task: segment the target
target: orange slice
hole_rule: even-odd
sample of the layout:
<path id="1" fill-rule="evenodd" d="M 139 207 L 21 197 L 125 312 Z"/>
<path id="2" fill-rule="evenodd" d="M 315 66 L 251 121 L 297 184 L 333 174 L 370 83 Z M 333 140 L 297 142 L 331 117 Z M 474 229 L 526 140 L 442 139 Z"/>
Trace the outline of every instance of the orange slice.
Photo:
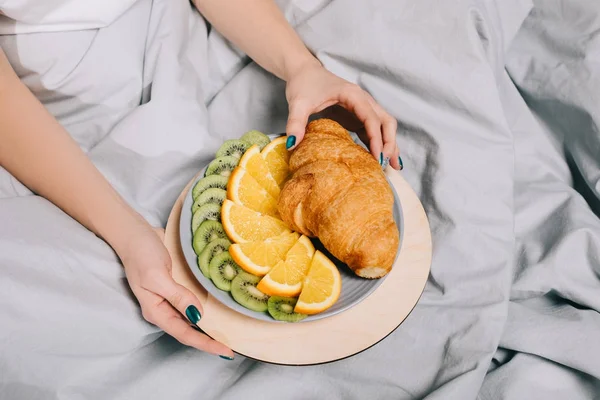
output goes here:
<path id="1" fill-rule="evenodd" d="M 335 264 L 320 251 L 316 251 L 313 258 L 307 275 L 303 283 L 301 293 L 294 309 L 295 312 L 310 315 L 320 313 L 331 307 L 338 300 L 341 290 L 341 276 Z"/>
<path id="2" fill-rule="evenodd" d="M 271 296 L 296 297 L 302 292 L 302 283 L 310 267 L 315 250 L 313 245 L 309 238 L 303 235 L 298 240 L 286 255 L 285 261 L 281 261 L 274 266 L 261 280 L 257 286 L 260 291 Z"/>
<path id="3" fill-rule="evenodd" d="M 287 165 L 289 162 L 289 153 L 286 147 L 287 136 L 281 136 L 271 141 L 263 150 L 263 154 L 274 152 L 278 154 L 285 162 Z"/>
<path id="4" fill-rule="evenodd" d="M 289 168 L 288 164 L 289 156 L 285 146 L 286 137 L 280 137 L 270 142 L 262 151 L 261 154 L 265 160 L 271 174 L 279 186 L 282 187 L 289 175 Z"/>
<path id="5" fill-rule="evenodd" d="M 255 211 L 272 216 L 278 216 L 277 207 L 277 200 L 272 196 L 244 169 L 237 166 L 229 178 L 227 189 L 227 198 L 238 204 L 242 205 Z"/>
<path id="6" fill-rule="evenodd" d="M 278 262 L 284 260 L 288 252 L 298 240 L 300 236 L 297 232 L 285 233 L 276 237 L 270 238 L 263 241 L 256 241 L 244 243 L 234 244 L 229 247 L 229 252 L 236 263 L 247 272 L 261 277 L 268 273 Z"/>
<path id="7" fill-rule="evenodd" d="M 242 168 L 248 172 L 270 195 L 277 199 L 280 193 L 280 189 L 277 182 L 274 178 L 269 169 L 269 167 L 265 160 L 261 155 L 260 148 L 258 145 L 253 145 L 244 153 L 239 162 L 238 167 Z"/>
<path id="8" fill-rule="evenodd" d="M 228 237 L 235 243 L 243 243 L 253 241 L 260 241 L 286 233 L 292 232 L 282 220 L 256 212 L 242 205 L 237 204 L 227 198 L 223 203 L 221 210 L 221 221 L 224 229 Z"/>

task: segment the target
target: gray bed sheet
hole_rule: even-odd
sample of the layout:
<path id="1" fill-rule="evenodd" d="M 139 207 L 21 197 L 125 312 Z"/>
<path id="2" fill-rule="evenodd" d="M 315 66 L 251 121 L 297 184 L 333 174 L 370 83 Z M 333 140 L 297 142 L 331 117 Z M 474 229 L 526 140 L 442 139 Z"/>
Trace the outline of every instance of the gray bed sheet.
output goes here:
<path id="1" fill-rule="evenodd" d="M 104 242 L 0 168 L 0 399 L 458 399 L 595 399 L 600 395 L 600 5 L 597 1 L 502 1 L 314 0 L 278 2 L 309 47 L 329 69 L 367 89 L 399 122 L 398 139 L 406 169 L 402 173 L 418 194 L 430 219 L 434 245 L 432 269 L 424 294 L 414 311 L 393 334 L 369 350 L 343 361 L 311 367 L 281 367 L 237 357 L 232 363 L 185 347 L 142 319 L 115 254 Z M 0 37 L 0 44 L 22 79 L 60 121 L 120 193 L 155 226 L 163 226 L 182 187 L 212 155 L 223 139 L 233 138 L 250 129 L 283 132 L 287 113 L 283 83 L 265 72 L 208 26 L 187 1 L 141 0 L 117 21 L 100 30 Z"/>

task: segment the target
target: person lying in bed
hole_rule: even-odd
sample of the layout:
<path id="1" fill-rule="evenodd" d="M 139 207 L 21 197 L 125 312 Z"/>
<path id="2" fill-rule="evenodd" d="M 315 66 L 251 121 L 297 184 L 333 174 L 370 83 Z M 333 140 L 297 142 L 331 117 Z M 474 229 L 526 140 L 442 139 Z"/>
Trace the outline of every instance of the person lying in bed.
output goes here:
<path id="1" fill-rule="evenodd" d="M 234 353 L 224 345 L 211 339 L 195 328 L 203 310 L 197 298 L 189 291 L 175 282 L 170 275 L 171 259 L 156 230 L 127 204 L 96 168 L 66 131 L 19 79 L 4 54 L 0 49 L 0 165 L 34 192 L 46 198 L 104 240 L 113 248 L 123 264 L 128 282 L 141 307 L 144 318 L 159 327 L 182 343 L 231 360 Z M 288 148 L 292 149 L 302 140 L 309 117 L 333 105 L 338 105 L 349 111 L 361 124 L 368 139 L 370 151 L 378 161 L 389 164 L 396 169 L 401 169 L 402 163 L 396 143 L 396 121 L 365 91 L 329 72 L 307 49 L 273 1 L 267 0 L 258 1 L 234 0 L 223 1 L 195 0 L 194 4 L 215 29 L 236 45 L 262 67 L 286 82 L 286 96 L 290 107 L 286 130 Z M 5 6 L 0 0 L 0 11 L 14 18 L 19 17 L 13 2 Z"/>

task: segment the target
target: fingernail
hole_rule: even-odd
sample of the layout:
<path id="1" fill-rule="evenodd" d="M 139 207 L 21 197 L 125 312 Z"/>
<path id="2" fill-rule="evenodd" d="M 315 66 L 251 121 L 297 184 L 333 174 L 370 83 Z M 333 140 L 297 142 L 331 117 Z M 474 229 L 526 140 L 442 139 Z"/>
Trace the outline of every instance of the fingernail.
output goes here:
<path id="1" fill-rule="evenodd" d="M 200 319 L 201 319 L 201 315 L 199 311 L 194 305 L 191 305 L 187 307 L 186 311 L 186 315 L 192 324 L 197 324 Z"/>
<path id="2" fill-rule="evenodd" d="M 403 170 L 403 162 L 400 156 L 398 158 L 400 169 L 401 170 Z"/>
<path id="3" fill-rule="evenodd" d="M 293 135 L 289 136 L 288 135 L 286 142 L 286 149 L 288 149 L 294 146 L 296 142 L 296 137 Z"/>
<path id="4" fill-rule="evenodd" d="M 383 171 L 384 170 L 388 167 L 390 159 L 389 157 L 386 157 L 383 162 L 382 167 Z"/>
<path id="5" fill-rule="evenodd" d="M 381 151 L 380 155 L 379 160 L 380 165 L 383 165 L 383 154 Z"/>
<path id="6" fill-rule="evenodd" d="M 231 360 L 229 361 L 233 360 L 233 357 L 223 356 L 224 355 L 219 355 L 219 357 L 226 360 Z"/>

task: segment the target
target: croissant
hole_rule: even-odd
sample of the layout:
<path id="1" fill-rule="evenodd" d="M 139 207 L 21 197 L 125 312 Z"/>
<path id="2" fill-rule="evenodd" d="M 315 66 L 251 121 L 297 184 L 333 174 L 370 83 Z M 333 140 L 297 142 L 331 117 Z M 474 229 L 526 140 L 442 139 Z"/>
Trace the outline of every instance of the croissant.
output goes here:
<path id="1" fill-rule="evenodd" d="M 282 188 L 278 202 L 278 210 L 281 217 L 292 229 L 309 237 L 317 237 L 328 251 L 335 257 L 346 264 L 358 276 L 371 279 L 383 277 L 391 270 L 399 244 L 399 231 L 393 216 L 394 196 L 379 164 L 365 149 L 354 142 L 348 132 L 336 122 L 328 119 L 318 119 L 308 124 L 304 138 L 296 148 L 291 151 L 289 163 L 290 169 L 289 179 Z"/>

